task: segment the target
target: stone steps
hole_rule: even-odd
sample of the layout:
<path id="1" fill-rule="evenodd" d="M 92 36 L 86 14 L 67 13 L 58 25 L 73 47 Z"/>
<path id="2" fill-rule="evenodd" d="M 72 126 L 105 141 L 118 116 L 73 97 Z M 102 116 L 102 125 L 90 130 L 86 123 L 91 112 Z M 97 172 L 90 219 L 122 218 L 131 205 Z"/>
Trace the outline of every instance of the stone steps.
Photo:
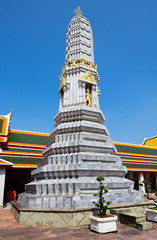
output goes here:
<path id="1" fill-rule="evenodd" d="M 132 226 L 130 227 L 134 227 L 140 230 L 147 230 L 152 229 L 152 223 L 146 221 L 146 215 L 144 215 L 126 212 L 125 214 L 124 212 L 122 213 L 123 212 L 119 213 L 119 218 L 121 223 L 127 225 Z"/>
<path id="2" fill-rule="evenodd" d="M 152 229 L 152 223 L 147 221 L 146 222 L 146 218 L 145 211 L 140 212 L 142 211 L 137 210 L 138 213 L 134 212 L 136 211 L 130 208 L 120 208 L 116 209 L 112 209 L 111 212 L 111 213 L 117 215 L 118 217 L 119 222 L 123 224 L 128 225 L 132 227 L 136 228 L 140 230 L 147 230 Z"/>
<path id="3" fill-rule="evenodd" d="M 140 230 L 147 230 L 152 229 L 152 223 L 147 221 L 146 222 L 142 222 L 137 224 L 136 227 L 137 228 Z"/>

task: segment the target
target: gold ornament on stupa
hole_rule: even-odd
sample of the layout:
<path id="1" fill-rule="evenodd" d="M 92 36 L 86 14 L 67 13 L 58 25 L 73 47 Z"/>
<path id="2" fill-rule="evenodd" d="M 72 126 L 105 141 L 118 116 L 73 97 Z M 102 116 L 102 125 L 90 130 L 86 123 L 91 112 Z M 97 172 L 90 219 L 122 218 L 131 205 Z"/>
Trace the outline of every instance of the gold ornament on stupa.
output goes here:
<path id="1" fill-rule="evenodd" d="M 77 7 L 74 11 L 75 16 L 76 15 L 83 15 L 82 10 L 78 5 L 78 9 Z"/>

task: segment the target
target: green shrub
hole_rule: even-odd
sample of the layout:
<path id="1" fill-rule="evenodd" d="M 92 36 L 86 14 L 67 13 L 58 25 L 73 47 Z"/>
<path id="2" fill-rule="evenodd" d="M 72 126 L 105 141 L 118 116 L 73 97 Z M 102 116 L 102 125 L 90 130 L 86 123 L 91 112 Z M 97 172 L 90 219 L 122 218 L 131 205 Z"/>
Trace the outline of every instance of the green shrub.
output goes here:
<path id="1" fill-rule="evenodd" d="M 102 216 L 106 216 L 106 212 L 108 207 L 110 204 L 110 202 L 109 201 L 105 201 L 103 195 L 104 194 L 108 192 L 108 190 L 105 186 L 102 181 L 104 181 L 104 177 L 100 176 L 95 179 L 99 182 L 100 186 L 99 184 L 99 190 L 97 194 L 93 194 L 93 196 L 98 196 L 98 200 L 99 198 L 98 202 L 94 202 L 96 201 L 92 202 L 96 205 L 95 206 L 99 208 L 99 215 Z"/>

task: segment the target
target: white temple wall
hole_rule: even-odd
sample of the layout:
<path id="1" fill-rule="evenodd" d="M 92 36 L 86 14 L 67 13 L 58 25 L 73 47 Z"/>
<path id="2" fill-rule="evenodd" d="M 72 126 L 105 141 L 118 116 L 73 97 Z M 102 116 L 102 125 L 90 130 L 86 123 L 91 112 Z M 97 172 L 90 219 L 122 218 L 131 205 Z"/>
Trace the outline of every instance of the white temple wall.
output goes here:
<path id="1" fill-rule="evenodd" d="M 5 167 L 3 168 L 4 167 L 0 168 L 0 208 L 3 207 L 4 195 L 5 180 L 6 172 L 6 168 Z"/>

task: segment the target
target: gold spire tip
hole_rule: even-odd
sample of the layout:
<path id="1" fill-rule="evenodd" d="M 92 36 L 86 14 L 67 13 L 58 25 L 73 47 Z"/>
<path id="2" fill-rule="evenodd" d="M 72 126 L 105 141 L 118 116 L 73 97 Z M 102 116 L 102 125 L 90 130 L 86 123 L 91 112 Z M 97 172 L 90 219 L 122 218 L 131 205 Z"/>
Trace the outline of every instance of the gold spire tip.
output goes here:
<path id="1" fill-rule="evenodd" d="M 78 6 L 79 7 L 75 9 L 74 12 L 75 15 L 82 15 L 83 13 L 82 14 L 82 9 Z"/>

